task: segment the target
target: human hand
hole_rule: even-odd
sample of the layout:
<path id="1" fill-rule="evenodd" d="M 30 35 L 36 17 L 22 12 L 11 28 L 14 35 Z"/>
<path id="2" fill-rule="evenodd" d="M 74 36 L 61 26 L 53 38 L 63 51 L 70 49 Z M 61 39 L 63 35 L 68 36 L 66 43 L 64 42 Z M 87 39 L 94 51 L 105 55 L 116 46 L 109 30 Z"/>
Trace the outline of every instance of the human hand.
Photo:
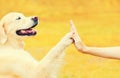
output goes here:
<path id="1" fill-rule="evenodd" d="M 82 51 L 84 51 L 86 48 L 85 44 L 84 44 L 79 36 L 74 24 L 72 20 L 70 20 L 71 32 L 73 32 L 72 39 L 73 37 L 75 48 L 76 46 L 77 50 Z"/>

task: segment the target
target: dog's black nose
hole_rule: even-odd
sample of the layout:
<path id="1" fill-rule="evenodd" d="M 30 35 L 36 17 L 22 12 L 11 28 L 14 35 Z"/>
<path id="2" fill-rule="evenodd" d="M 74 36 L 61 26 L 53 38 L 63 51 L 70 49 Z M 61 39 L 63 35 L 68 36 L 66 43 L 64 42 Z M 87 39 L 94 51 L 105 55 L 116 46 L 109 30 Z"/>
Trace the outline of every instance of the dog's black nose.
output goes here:
<path id="1" fill-rule="evenodd" d="M 35 22 L 38 22 L 38 17 L 34 17 L 31 19 Z"/>

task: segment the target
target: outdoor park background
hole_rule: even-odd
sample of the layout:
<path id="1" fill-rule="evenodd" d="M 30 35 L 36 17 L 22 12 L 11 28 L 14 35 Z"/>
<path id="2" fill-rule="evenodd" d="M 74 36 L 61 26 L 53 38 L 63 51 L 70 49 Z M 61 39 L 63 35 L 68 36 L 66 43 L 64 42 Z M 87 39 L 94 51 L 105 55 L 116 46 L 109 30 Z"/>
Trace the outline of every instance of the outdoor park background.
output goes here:
<path id="1" fill-rule="evenodd" d="M 26 45 L 25 49 L 29 51 L 32 55 L 34 57 L 39 60 L 43 57 L 44 57 L 47 52 L 60 41 L 61 38 L 68 32 L 70 28 L 69 21 L 71 19 L 73 20 L 79 33 L 79 34 L 86 45 L 91 46 L 103 47 L 112 46 L 120 46 L 120 1 L 118 0 L 0 0 L 0 18 L 6 14 L 6 13 L 15 11 L 20 12 L 26 15 L 27 16 L 35 15 L 39 17 L 40 22 L 38 26 L 36 28 L 38 32 L 37 36 L 29 38 L 25 41 Z M 71 45 L 68 49 L 67 47 L 66 54 L 64 64 L 59 75 L 59 78 L 120 78 L 120 60 L 116 60 L 103 58 L 85 54 L 83 54 L 79 52 L 75 49 L 73 45 Z"/>

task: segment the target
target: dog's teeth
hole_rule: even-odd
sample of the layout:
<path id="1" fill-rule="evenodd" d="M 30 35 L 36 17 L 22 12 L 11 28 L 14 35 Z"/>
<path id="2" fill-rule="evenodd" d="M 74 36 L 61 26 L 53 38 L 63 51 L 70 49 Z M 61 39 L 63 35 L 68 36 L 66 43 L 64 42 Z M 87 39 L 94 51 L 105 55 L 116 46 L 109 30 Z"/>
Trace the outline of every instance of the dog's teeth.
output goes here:
<path id="1" fill-rule="evenodd" d="M 21 30 L 21 33 L 25 33 L 25 31 L 23 30 Z"/>

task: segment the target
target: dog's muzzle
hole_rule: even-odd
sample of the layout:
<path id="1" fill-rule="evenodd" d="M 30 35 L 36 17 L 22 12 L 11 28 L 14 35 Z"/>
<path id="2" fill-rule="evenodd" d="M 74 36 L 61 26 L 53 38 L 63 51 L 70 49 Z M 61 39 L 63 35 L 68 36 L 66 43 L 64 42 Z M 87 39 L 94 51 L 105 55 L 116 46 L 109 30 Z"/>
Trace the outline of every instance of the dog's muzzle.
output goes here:
<path id="1" fill-rule="evenodd" d="M 38 17 L 34 17 L 30 19 L 35 23 L 30 27 L 30 28 L 17 30 L 16 33 L 17 35 L 22 36 L 33 36 L 37 34 L 37 32 L 36 31 L 31 28 L 33 28 L 38 24 Z"/>

